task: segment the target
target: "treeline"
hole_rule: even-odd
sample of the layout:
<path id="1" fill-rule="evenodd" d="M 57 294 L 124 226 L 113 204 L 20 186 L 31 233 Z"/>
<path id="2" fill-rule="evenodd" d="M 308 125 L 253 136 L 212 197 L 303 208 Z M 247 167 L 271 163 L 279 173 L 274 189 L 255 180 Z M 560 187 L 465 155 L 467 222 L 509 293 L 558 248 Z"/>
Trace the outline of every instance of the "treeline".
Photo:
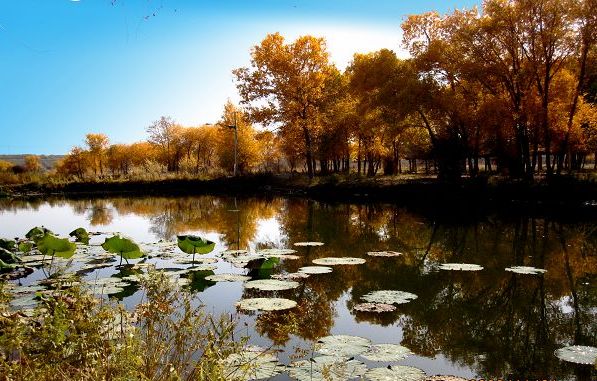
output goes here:
<path id="1" fill-rule="evenodd" d="M 532 180 L 537 172 L 549 175 L 582 170 L 597 152 L 597 52 L 595 46 L 597 18 L 597 2 L 593 0 L 486 0 L 481 9 L 461 10 L 445 15 L 432 12 L 409 16 L 402 24 L 404 45 L 412 57 L 400 60 L 393 51 L 385 49 L 367 54 L 356 54 L 346 69 L 341 72 L 330 62 L 324 39 L 305 35 L 289 43 L 279 34 L 271 34 L 251 49 L 251 65 L 233 71 L 243 108 L 228 103 L 219 124 L 184 128 L 165 116 L 148 127 L 148 141 L 127 145 L 110 143 L 105 135 L 88 133 L 84 147 L 76 147 L 56 166 L 55 173 L 61 177 L 120 176 L 173 173 L 197 176 L 232 173 L 234 163 L 234 130 L 228 127 L 237 124 L 238 142 L 238 168 L 241 173 L 260 171 L 306 171 L 311 178 L 315 173 L 356 172 L 369 175 L 417 172 L 417 162 L 424 162 L 426 172 L 437 172 L 441 179 L 453 180 L 465 175 L 473 177 L 483 172 L 502 174 Z M 403 167 L 403 160 L 409 160 L 408 168 Z"/>
<path id="2" fill-rule="evenodd" d="M 147 128 L 148 137 L 146 141 L 129 144 L 110 144 L 107 136 L 103 134 L 87 134 L 84 147 L 76 146 L 56 165 L 55 174 L 61 177 L 89 178 L 124 177 L 150 178 L 159 179 L 169 172 L 175 175 L 186 174 L 197 176 L 210 176 L 226 174 L 232 171 L 234 163 L 234 142 L 233 131 L 230 127 L 236 122 L 238 139 L 237 161 L 240 173 L 251 171 L 280 172 L 281 158 L 278 152 L 279 137 L 268 131 L 257 131 L 247 120 L 244 113 L 229 102 L 225 106 L 222 120 L 214 126 L 209 124 L 196 127 L 183 127 L 168 117 L 162 117 Z"/>
<path id="3" fill-rule="evenodd" d="M 463 174 L 478 175 L 481 166 L 517 177 L 532 178 L 537 171 L 544 171 L 549 175 L 582 168 L 588 155 L 597 152 L 597 115 L 594 103 L 597 89 L 596 53 L 595 49 L 597 6 L 595 0 L 486 0 L 481 11 L 476 9 L 459 11 L 443 16 L 433 12 L 409 16 L 402 25 L 405 46 L 413 58 L 401 60 L 390 49 L 356 56 L 343 74 L 330 63 L 324 40 L 305 35 L 288 44 L 280 34 L 269 35 L 251 51 L 251 66 L 234 70 L 242 101 L 254 121 L 278 127 L 284 144 L 290 140 L 305 160 L 310 176 L 315 173 L 318 161 L 321 172 L 348 170 L 350 161 L 356 159 L 358 171 L 365 167 L 368 175 L 374 175 L 381 167 L 388 175 L 400 171 L 400 158 L 428 159 L 437 165 L 440 177 L 448 179 L 458 178 Z"/>

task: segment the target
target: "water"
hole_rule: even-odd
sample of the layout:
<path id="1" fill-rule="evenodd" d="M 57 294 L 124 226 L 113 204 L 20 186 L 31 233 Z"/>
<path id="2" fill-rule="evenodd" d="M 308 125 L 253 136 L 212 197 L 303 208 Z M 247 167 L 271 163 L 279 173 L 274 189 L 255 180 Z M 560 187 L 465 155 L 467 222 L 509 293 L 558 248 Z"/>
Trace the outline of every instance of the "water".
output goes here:
<path id="1" fill-rule="evenodd" d="M 465 377 L 524 379 L 592 379 L 591 368 L 564 363 L 552 355 L 555 349 L 568 345 L 597 345 L 597 227 L 595 220 L 563 221 L 528 215 L 486 216 L 467 220 L 459 216 L 422 216 L 389 204 L 329 204 L 303 199 L 239 199 L 223 197 L 203 196 L 179 198 L 150 197 L 28 201 L 1 201 L 0 206 L 0 237 L 22 237 L 31 227 L 42 225 L 63 236 L 80 225 L 91 231 L 122 232 L 139 242 L 174 241 L 177 234 L 199 234 L 217 243 L 211 257 L 226 249 L 296 248 L 301 260 L 282 260 L 273 273 L 292 272 L 320 257 L 362 257 L 368 261 L 363 265 L 335 266 L 333 273 L 309 277 L 299 289 L 279 292 L 278 296 L 297 300 L 297 308 L 283 312 L 243 314 L 233 304 L 243 298 L 275 294 L 243 289 L 242 283 L 217 283 L 196 294 L 209 310 L 218 313 L 240 313 L 240 327 L 250 334 L 252 343 L 286 349 L 281 357 L 286 363 L 296 348 L 310 348 L 314 339 L 331 334 L 348 334 L 366 337 L 377 343 L 400 343 L 416 353 L 399 364 L 419 367 L 429 375 L 447 374 Z M 352 308 L 369 290 L 404 290 L 419 295 L 416 300 L 399 306 L 396 312 L 380 314 L 354 312 Z M 437 270 L 437 264 L 449 262 L 474 263 L 483 266 L 485 270 L 473 272 Z M 543 276 L 514 274 L 503 270 L 514 265 L 534 266 L 548 270 Z M 394 258 L 377 258 L 366 256 L 367 251 L 399 250 L 405 254 Z M 134 289 L 122 299 L 131 309 L 139 299 L 139 292 Z M 88 273 L 87 278 L 107 276 L 118 272 L 112 267 Z M 320 241 L 326 244 L 320 247 L 292 247 L 297 241 Z M 220 261 L 215 272 L 245 272 Z M 44 275 L 37 270 L 19 282 L 29 285 Z M 161 267 L 187 267 L 164 260 L 153 259 Z M 251 272 L 254 277 L 268 277 L 268 273 Z"/>

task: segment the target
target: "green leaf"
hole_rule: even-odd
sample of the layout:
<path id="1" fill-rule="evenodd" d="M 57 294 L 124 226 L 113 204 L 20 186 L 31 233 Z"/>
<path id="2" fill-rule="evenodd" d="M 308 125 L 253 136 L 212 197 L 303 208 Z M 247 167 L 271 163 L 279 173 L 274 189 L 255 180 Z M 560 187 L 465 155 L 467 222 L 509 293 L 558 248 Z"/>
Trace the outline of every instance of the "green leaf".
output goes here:
<path id="1" fill-rule="evenodd" d="M 84 244 L 87 245 L 89 244 L 90 238 L 88 233 L 85 228 L 80 227 L 76 229 L 69 233 L 69 236 L 74 237 L 75 237 L 76 241 Z"/>
<path id="2" fill-rule="evenodd" d="M 16 242 L 13 240 L 6 239 L 2 238 L 0 238 L 0 248 L 10 251 L 15 251 L 16 247 Z"/>
<path id="3" fill-rule="evenodd" d="M 18 245 L 18 250 L 24 253 L 26 253 L 32 250 L 33 246 L 33 243 L 29 241 L 20 241 Z"/>
<path id="4" fill-rule="evenodd" d="M 201 237 L 192 235 L 181 235 L 177 236 L 178 242 L 178 247 L 184 252 L 188 254 L 205 254 L 209 253 L 213 251 L 215 247 L 215 243 Z"/>
<path id="5" fill-rule="evenodd" d="M 118 254 L 125 259 L 135 259 L 143 257 L 143 253 L 140 248 L 132 239 L 120 236 L 121 235 L 115 235 L 109 238 L 106 238 L 105 242 L 101 245 L 105 250 L 111 253 Z"/>
<path id="6" fill-rule="evenodd" d="M 61 238 L 57 237 L 51 233 L 46 233 L 43 237 L 37 240 L 37 246 L 40 251 L 45 255 L 55 256 L 65 258 L 71 258 L 74 254 L 76 249 L 76 245 L 72 242 L 71 242 L 66 238 Z"/>
<path id="7" fill-rule="evenodd" d="M 48 229 L 44 227 L 34 227 L 26 234 L 26 238 L 27 238 L 37 243 L 38 240 L 42 239 L 44 235 L 48 233 L 52 234 L 52 232 Z"/>
<path id="8" fill-rule="evenodd" d="M 13 264 L 8 264 L 4 262 L 4 261 L 0 259 L 0 272 L 9 271 L 14 270 L 16 266 Z"/>
<path id="9" fill-rule="evenodd" d="M 12 264 L 21 262 L 20 258 L 10 251 L 0 247 L 0 260 L 1 260 L 6 264 Z"/>

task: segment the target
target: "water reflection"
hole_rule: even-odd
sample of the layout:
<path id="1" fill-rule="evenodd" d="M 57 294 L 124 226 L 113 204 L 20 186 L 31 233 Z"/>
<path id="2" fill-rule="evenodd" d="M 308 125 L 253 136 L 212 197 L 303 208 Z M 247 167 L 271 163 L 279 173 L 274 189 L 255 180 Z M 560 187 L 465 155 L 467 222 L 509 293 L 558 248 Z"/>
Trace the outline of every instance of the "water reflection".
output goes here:
<path id="1" fill-rule="evenodd" d="M 70 208 L 75 215 L 82 215 L 96 230 L 115 223 L 125 216 L 134 216 L 147 225 L 147 239 L 171 239 L 183 232 L 217 233 L 225 247 L 233 249 L 245 248 L 286 247 L 297 241 L 322 241 L 326 246 L 299 248 L 301 259 L 296 261 L 284 260 L 273 272 L 294 272 L 316 258 L 330 256 L 365 257 L 368 263 L 360 266 L 336 266 L 331 274 L 312 276 L 297 289 L 278 293 L 298 301 L 298 308 L 285 312 L 253 314 L 255 331 L 276 345 L 289 345 L 295 336 L 310 341 L 329 334 L 342 316 L 347 315 L 362 325 L 362 332 L 349 332 L 367 337 L 367 325 L 372 324 L 391 331 L 400 326 L 402 343 L 418 355 L 430 358 L 441 355 L 483 377 L 542 379 L 591 379 L 591 367 L 577 367 L 562 363 L 552 354 L 556 348 L 571 344 L 596 346 L 597 340 L 597 292 L 595 283 L 597 270 L 597 228 L 594 222 L 565 222 L 526 216 L 490 216 L 468 224 L 457 223 L 420 216 L 392 205 L 325 204 L 303 199 L 241 199 L 205 196 L 181 198 L 118 198 L 85 200 L 3 201 L 0 205 L 1 229 L 8 228 L 7 213 L 38 210 L 42 207 Z M 418 294 L 418 300 L 401 306 L 393 313 L 380 314 L 356 312 L 351 309 L 366 292 L 384 289 L 401 290 Z M 433 264 L 445 262 L 476 263 L 486 268 L 479 272 L 436 271 Z M 516 265 L 534 266 L 548 270 L 542 277 L 505 272 L 504 268 Z M 366 251 L 390 250 L 404 252 L 403 256 L 392 258 L 366 257 Z M 214 284 L 203 279 L 205 274 L 193 274 L 194 291 L 201 292 Z M 244 297 L 272 295 L 254 290 L 243 290 Z M 120 231 L 127 232 L 129 227 L 120 225 Z"/>

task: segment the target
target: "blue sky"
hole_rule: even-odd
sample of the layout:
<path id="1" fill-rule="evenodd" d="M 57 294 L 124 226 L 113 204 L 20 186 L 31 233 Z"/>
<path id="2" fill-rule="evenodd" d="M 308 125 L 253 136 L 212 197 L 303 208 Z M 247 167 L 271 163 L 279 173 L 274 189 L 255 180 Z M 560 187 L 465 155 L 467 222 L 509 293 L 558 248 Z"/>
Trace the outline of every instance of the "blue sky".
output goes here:
<path id="1" fill-rule="evenodd" d="M 227 99 L 238 101 L 231 70 L 249 64 L 249 49 L 261 41 L 267 33 L 280 32 L 290 40 L 305 34 L 325 37 L 333 61 L 343 70 L 353 53 L 388 48 L 400 53 L 400 24 L 405 15 L 432 10 L 447 12 L 455 8 L 471 7 L 480 1 L 470 0 L 386 0 L 382 1 L 322 0 L 212 1 L 180 0 L 0 0 L 0 154 L 22 153 L 61 154 L 82 143 L 86 132 L 106 133 L 114 143 L 126 143 L 146 139 L 145 128 L 162 115 L 169 115 L 183 125 L 197 125 L 218 120 Z"/>

